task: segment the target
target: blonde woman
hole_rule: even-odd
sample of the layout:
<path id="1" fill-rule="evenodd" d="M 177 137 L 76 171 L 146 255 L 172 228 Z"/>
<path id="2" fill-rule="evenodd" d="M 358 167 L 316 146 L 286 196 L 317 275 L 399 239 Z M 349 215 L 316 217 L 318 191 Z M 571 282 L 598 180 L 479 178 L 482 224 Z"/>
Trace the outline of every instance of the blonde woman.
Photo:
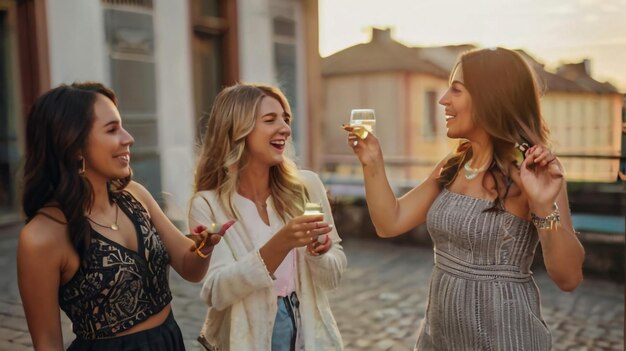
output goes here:
<path id="1" fill-rule="evenodd" d="M 536 83 L 529 67 L 518 53 L 502 48 L 471 51 L 462 55 L 451 76 L 449 88 L 439 102 L 445 107 L 447 136 L 462 140 L 456 152 L 440 162 L 426 180 L 399 199 L 395 197 L 386 178 L 382 153 L 377 138 L 371 134 L 361 141 L 352 131 L 348 135 L 348 141 L 363 166 L 367 204 L 379 237 L 394 237 L 426 221 L 434 243 L 435 263 L 430 284 L 429 301 L 415 350 L 551 350 L 551 334 L 541 315 L 539 294 L 530 270 L 536 247 L 541 243 L 546 268 L 550 277 L 561 290 L 570 291 L 576 288 L 582 280 L 583 249 L 573 231 L 562 164 L 548 149 L 548 132 L 541 114 Z"/>
<path id="2" fill-rule="evenodd" d="M 346 258 L 333 222 L 325 190 L 318 176 L 310 171 L 299 171 L 286 154 L 290 147 L 290 125 L 292 114 L 285 96 L 277 88 L 260 85 L 238 84 L 222 90 L 216 98 L 210 115 L 196 172 L 196 193 L 192 199 L 189 217 L 190 227 L 220 223 L 233 219 L 238 220 L 213 249 L 210 266 L 200 295 L 210 308 L 199 340 L 210 350 L 339 350 L 344 347 L 327 299 L 325 292 L 338 286 L 346 265 Z M 303 215 L 305 202 L 321 202 L 325 215 Z"/>

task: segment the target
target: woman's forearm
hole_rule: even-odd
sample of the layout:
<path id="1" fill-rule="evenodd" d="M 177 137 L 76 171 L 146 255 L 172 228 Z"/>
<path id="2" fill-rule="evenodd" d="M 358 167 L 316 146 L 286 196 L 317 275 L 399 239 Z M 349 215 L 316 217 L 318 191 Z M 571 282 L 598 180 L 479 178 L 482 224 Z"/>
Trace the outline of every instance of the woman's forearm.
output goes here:
<path id="1" fill-rule="evenodd" d="M 584 258 L 584 250 L 573 231 L 571 231 L 563 227 L 555 229 L 539 229 L 539 235 L 541 242 L 545 266 L 548 273 L 551 278 L 560 289 L 566 291 L 572 291 L 579 285 L 582 280 L 582 266 Z"/>
<path id="2" fill-rule="evenodd" d="M 389 183 L 382 160 L 379 164 L 365 165 L 363 168 L 365 191 L 366 199 L 370 216 L 373 223 L 379 236 L 384 237 L 392 236 L 393 232 L 393 225 L 396 221 L 398 210 L 398 201 Z"/>
<path id="3" fill-rule="evenodd" d="M 211 253 L 205 254 L 206 258 L 201 257 L 194 251 L 189 251 L 184 254 L 183 273 L 180 274 L 184 279 L 193 282 L 200 282 L 204 277 L 209 266 L 210 259 Z"/>

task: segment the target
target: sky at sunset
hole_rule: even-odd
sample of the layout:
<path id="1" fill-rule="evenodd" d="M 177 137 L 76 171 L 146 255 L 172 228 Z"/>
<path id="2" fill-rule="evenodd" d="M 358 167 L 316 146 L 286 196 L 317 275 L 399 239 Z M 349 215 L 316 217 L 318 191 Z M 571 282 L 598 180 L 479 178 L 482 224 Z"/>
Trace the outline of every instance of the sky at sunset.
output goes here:
<path id="1" fill-rule="evenodd" d="M 407 46 L 433 46 L 471 43 L 482 47 L 501 46 L 513 49 L 524 49 L 551 70 L 561 63 L 579 62 L 585 58 L 591 59 L 591 76 L 600 81 L 608 81 L 618 88 L 622 93 L 626 92 L 626 0 L 438 0 L 319 0 L 320 54 L 324 57 L 355 44 L 367 42 L 370 38 L 369 26 L 390 27 L 394 38 Z"/>

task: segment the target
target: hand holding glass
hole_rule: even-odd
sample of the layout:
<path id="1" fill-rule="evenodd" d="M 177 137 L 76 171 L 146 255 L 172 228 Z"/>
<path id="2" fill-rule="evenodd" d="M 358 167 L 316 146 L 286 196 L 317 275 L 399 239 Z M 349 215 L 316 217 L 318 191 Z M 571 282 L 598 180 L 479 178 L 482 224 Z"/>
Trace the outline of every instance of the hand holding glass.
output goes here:
<path id="1" fill-rule="evenodd" d="M 324 214 L 323 209 L 321 203 L 311 203 L 307 202 L 305 205 L 303 215 L 322 215 Z M 324 243 L 326 240 L 326 235 L 321 235 L 317 237 L 317 241 L 320 243 Z"/>
<path id="2" fill-rule="evenodd" d="M 361 139 L 365 139 L 369 133 L 374 132 L 375 122 L 376 124 L 375 111 L 372 109 L 353 109 L 351 112 L 350 122 L 350 126 L 353 127 L 353 133 L 357 135 Z"/>

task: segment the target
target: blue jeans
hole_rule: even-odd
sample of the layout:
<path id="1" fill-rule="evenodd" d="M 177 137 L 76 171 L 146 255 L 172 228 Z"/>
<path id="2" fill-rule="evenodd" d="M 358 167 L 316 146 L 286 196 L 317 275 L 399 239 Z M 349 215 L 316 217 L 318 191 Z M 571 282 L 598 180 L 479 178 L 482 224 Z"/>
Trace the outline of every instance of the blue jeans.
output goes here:
<path id="1" fill-rule="evenodd" d="M 277 302 L 277 312 L 272 335 L 272 351 L 294 351 L 297 331 L 296 327 L 297 323 L 296 321 L 299 316 L 297 308 L 299 303 L 294 292 L 289 297 L 278 297 Z"/>

